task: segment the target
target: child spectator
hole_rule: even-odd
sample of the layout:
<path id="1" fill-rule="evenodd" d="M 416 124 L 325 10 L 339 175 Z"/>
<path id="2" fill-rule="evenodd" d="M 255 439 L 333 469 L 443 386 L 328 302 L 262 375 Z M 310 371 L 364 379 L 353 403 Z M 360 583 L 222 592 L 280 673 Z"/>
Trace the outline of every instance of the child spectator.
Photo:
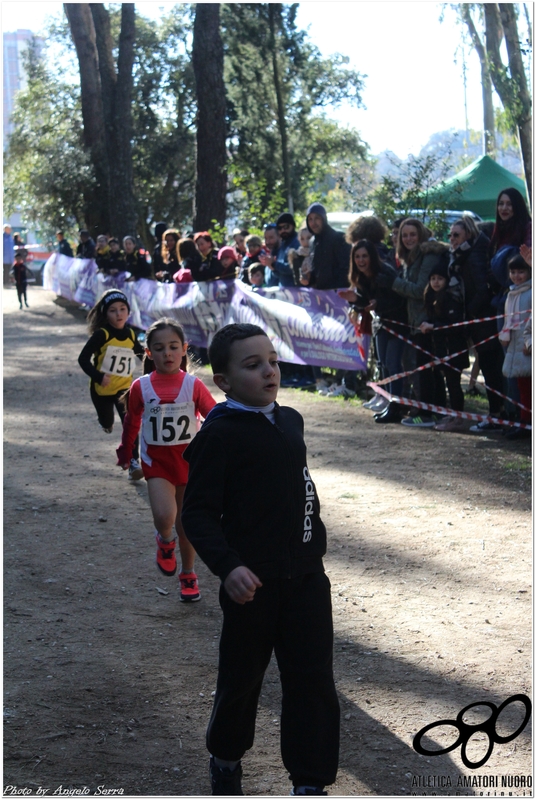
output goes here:
<path id="1" fill-rule="evenodd" d="M 27 251 L 24 249 L 18 249 L 14 255 L 14 263 L 10 273 L 14 279 L 18 297 L 20 310 L 24 309 L 23 308 L 22 300 L 24 299 L 25 307 L 29 307 L 27 300 L 27 282 L 31 274 L 24 261 L 27 255 Z"/>
<path id="2" fill-rule="evenodd" d="M 205 563 L 221 579 L 220 598 L 223 616 L 216 695 L 207 734 L 213 795 L 242 795 L 240 759 L 253 744 L 257 706 L 264 674 L 275 649 L 282 683 L 281 748 L 283 761 L 294 784 L 293 795 L 323 795 L 323 787 L 336 779 L 339 744 L 339 706 L 332 672 L 333 636 L 330 584 L 321 561 L 326 549 L 326 531 L 319 514 L 319 500 L 307 467 L 302 416 L 294 409 L 276 405 L 280 376 L 277 355 L 264 330 L 252 324 L 230 324 L 214 335 L 209 351 L 215 382 L 228 398 L 212 410 L 198 435 L 184 454 L 190 466 L 182 517 L 185 533 Z M 249 492 L 242 490 L 253 474 L 262 475 L 262 491 Z"/>
<path id="3" fill-rule="evenodd" d="M 126 270 L 125 254 L 121 249 L 119 240 L 114 237 L 109 239 L 108 243 L 110 251 L 108 260 L 104 270 L 110 275 L 114 276 Z"/>
<path id="4" fill-rule="evenodd" d="M 188 466 L 182 457 L 185 449 L 196 434 L 201 414 L 204 418 L 216 403 L 209 391 L 200 380 L 187 372 L 187 346 L 182 328 L 174 319 L 164 318 L 152 324 L 146 333 L 146 358 L 144 362 L 144 376 L 135 380 L 129 392 L 121 446 L 117 449 L 118 465 L 128 468 L 136 438 L 141 428 L 141 447 L 142 469 L 147 482 L 149 498 L 155 526 L 157 547 L 156 564 L 163 575 L 172 576 L 178 571 L 175 553 L 176 539 L 172 529 L 174 524 L 177 532 L 182 565 L 179 577 L 181 602 L 194 602 L 200 599 L 197 576 L 194 571 L 195 550 L 185 535 L 180 520 L 183 494 L 188 475 Z"/>
<path id="5" fill-rule="evenodd" d="M 257 263 L 253 263 L 249 268 L 248 273 L 249 280 L 249 284 L 252 286 L 254 290 L 265 287 L 265 275 L 264 268 L 261 264 Z"/>
<path id="6" fill-rule="evenodd" d="M 107 236 L 103 235 L 98 235 L 96 241 L 95 260 L 100 271 L 109 275 L 109 269 L 110 249 Z"/>
<path id="7" fill-rule="evenodd" d="M 299 249 L 290 249 L 288 253 L 288 260 L 292 267 L 294 274 L 294 280 L 296 286 L 302 285 L 307 287 L 309 285 L 312 268 L 311 244 L 312 234 L 305 225 L 298 231 Z"/>
<path id="8" fill-rule="evenodd" d="M 511 258 L 508 265 L 511 284 L 505 302 L 505 320 L 499 338 L 506 351 L 503 367 L 503 373 L 507 378 L 516 380 L 521 404 L 530 410 L 520 410 L 520 421 L 531 425 L 531 325 L 530 312 L 532 308 L 532 292 L 531 267 L 520 254 Z M 530 433 L 527 429 L 517 428 L 505 434 L 511 440 L 530 437 Z M 524 331 L 528 323 L 528 332 Z M 524 337 L 526 332 L 526 342 Z"/>
<path id="9" fill-rule="evenodd" d="M 229 246 L 225 246 L 220 249 L 218 253 L 218 258 L 221 263 L 222 268 L 222 272 L 219 279 L 235 279 L 238 267 L 238 263 L 235 249 Z"/>
<path id="10" fill-rule="evenodd" d="M 259 256 L 266 255 L 266 251 L 263 249 L 262 240 L 259 236 L 253 235 L 248 235 L 245 239 L 245 245 L 247 250 L 247 254 L 243 259 L 241 263 L 238 277 L 243 281 L 241 282 L 249 283 L 249 267 L 254 264 L 259 264 Z"/>
<path id="11" fill-rule="evenodd" d="M 427 318 L 420 326 L 420 331 L 424 334 L 429 334 L 429 344 L 425 348 L 439 359 L 466 350 L 463 354 L 451 359 L 437 367 L 445 376 L 452 411 L 464 411 L 464 396 L 461 386 L 461 373 L 455 370 L 468 368 L 469 362 L 466 340 L 461 328 L 449 328 L 441 331 L 442 327 L 464 321 L 464 305 L 460 295 L 456 289 L 449 288 L 450 281 L 447 265 L 439 264 L 432 268 L 429 275 L 429 281 L 424 291 L 424 307 Z M 456 416 L 448 416 L 435 425 L 435 430 L 453 432 L 463 428 L 463 419 Z M 445 406 L 445 395 L 434 398 L 439 405 Z"/>

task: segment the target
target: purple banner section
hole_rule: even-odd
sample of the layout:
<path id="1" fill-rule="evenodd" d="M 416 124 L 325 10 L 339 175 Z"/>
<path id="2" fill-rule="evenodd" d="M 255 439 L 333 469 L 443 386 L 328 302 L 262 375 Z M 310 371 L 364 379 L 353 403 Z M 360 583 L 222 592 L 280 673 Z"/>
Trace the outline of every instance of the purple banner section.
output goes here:
<path id="1" fill-rule="evenodd" d="M 44 271 L 44 287 L 66 298 L 92 307 L 104 291 L 111 288 L 120 288 L 129 299 L 131 310 L 130 323 L 143 330 L 162 316 L 174 317 L 183 326 L 186 338 L 192 346 L 207 347 L 216 331 L 228 323 L 245 322 L 256 324 L 264 330 L 272 340 L 281 360 L 285 362 L 354 370 L 366 370 L 369 336 L 358 336 L 346 313 L 347 303 L 339 298 L 336 291 L 324 291 L 305 288 L 275 288 L 254 290 L 240 281 L 214 281 L 184 284 L 164 283 L 143 279 L 132 282 L 127 281 L 129 273 L 117 277 L 105 276 L 98 272 L 95 262 L 53 254 L 46 263 Z"/>

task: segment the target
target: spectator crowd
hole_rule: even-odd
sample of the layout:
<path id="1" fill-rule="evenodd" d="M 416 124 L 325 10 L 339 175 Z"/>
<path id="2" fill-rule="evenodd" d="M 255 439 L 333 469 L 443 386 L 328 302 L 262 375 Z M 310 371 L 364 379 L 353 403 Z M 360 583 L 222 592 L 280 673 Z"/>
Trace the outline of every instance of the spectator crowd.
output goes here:
<path id="1" fill-rule="evenodd" d="M 470 428 L 473 432 L 503 431 L 499 419 L 531 423 L 531 218 L 523 197 L 514 187 L 501 191 L 497 199 L 495 222 L 477 222 L 467 213 L 450 226 L 449 245 L 437 240 L 421 219 L 406 217 L 395 220 L 390 231 L 378 216 L 360 215 L 344 234 L 330 227 L 324 205 L 312 203 L 299 230 L 293 214 L 286 212 L 264 228 L 262 237 L 242 228 L 233 229 L 232 242 L 219 247 L 207 230 L 184 235 L 161 222 L 155 225 L 155 245 L 151 258 L 133 235 L 121 239 L 100 234 L 94 242 L 87 230 L 81 230 L 75 257 L 94 259 L 100 273 L 133 281 L 143 278 L 167 283 L 218 280 L 240 280 L 255 290 L 274 287 L 309 287 L 321 290 L 336 290 L 347 303 L 348 316 L 359 332 L 372 334 L 372 360 L 377 380 L 393 399 L 378 393 L 366 404 L 378 424 L 399 423 L 409 427 L 434 427 L 445 432 L 461 429 L 464 395 L 461 386 L 461 370 L 469 368 L 469 348 L 475 356 L 471 384 L 480 370 L 485 383 L 489 417 Z M 358 372 L 340 370 L 333 375 L 320 367 L 281 365 L 282 386 L 313 387 L 324 396 L 356 396 Z M 74 256 L 62 231 L 56 233 L 59 254 Z M 523 428 L 505 428 L 509 437 L 523 437 L 530 434 Z M 450 415 L 438 414 L 426 406 L 447 407 L 449 394 Z M 395 401 L 400 397 L 420 403 L 407 413 L 409 406 Z M 13 253 L 6 255 L 6 232 L 4 228 L 4 261 L 13 265 Z M 206 363 L 205 349 L 196 354 Z"/>

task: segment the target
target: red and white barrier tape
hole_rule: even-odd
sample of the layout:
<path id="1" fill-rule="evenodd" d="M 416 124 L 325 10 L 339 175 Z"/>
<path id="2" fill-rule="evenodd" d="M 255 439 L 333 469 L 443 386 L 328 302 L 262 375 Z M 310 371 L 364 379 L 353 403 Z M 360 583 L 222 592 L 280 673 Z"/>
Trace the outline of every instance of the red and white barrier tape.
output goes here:
<path id="1" fill-rule="evenodd" d="M 450 360 L 469 351 L 469 347 L 451 355 L 439 359 L 429 352 L 409 339 L 384 326 L 385 331 L 409 344 L 414 348 L 419 350 L 431 358 L 431 361 L 412 370 L 408 371 L 377 381 L 377 385 L 383 385 L 391 383 L 396 380 L 413 374 L 443 363 L 447 365 L 451 369 L 462 375 L 462 371 L 448 362 Z M 524 410 L 530 411 L 532 410 L 519 402 L 508 397 L 496 389 L 491 388 L 484 384 L 485 389 L 497 395 Z M 478 343 L 483 344 L 500 335 L 497 333 Z"/>
<path id="2" fill-rule="evenodd" d="M 488 421 L 506 427 L 516 427 L 524 429 L 531 430 L 532 426 L 524 423 L 514 422 L 486 415 L 470 413 L 463 411 L 457 411 L 432 404 L 408 399 L 390 394 L 380 387 L 378 383 L 368 382 L 367 386 L 371 387 L 374 391 L 384 397 L 390 402 L 394 402 L 400 404 L 419 408 L 448 416 L 452 416 L 477 421 Z"/>
<path id="3" fill-rule="evenodd" d="M 488 321 L 493 321 L 501 318 L 505 318 L 505 314 L 501 314 L 495 316 L 462 321 L 448 325 L 441 326 L 441 330 L 480 323 Z M 395 320 L 384 319 L 383 321 L 391 324 L 395 324 L 404 327 L 413 328 L 415 326 Z M 530 309 L 516 312 L 518 315 L 529 314 L 533 311 Z"/>

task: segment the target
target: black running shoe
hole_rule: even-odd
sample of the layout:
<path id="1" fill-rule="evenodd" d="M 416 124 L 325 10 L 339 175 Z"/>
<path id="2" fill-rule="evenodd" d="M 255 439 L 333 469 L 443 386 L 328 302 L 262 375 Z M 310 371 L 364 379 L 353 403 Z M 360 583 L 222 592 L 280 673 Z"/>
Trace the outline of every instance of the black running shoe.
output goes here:
<path id="1" fill-rule="evenodd" d="M 213 756 L 210 757 L 210 775 L 212 795 L 233 796 L 244 796 L 241 783 L 242 772 L 241 761 L 234 770 L 227 768 L 222 768 L 216 765 Z"/>

